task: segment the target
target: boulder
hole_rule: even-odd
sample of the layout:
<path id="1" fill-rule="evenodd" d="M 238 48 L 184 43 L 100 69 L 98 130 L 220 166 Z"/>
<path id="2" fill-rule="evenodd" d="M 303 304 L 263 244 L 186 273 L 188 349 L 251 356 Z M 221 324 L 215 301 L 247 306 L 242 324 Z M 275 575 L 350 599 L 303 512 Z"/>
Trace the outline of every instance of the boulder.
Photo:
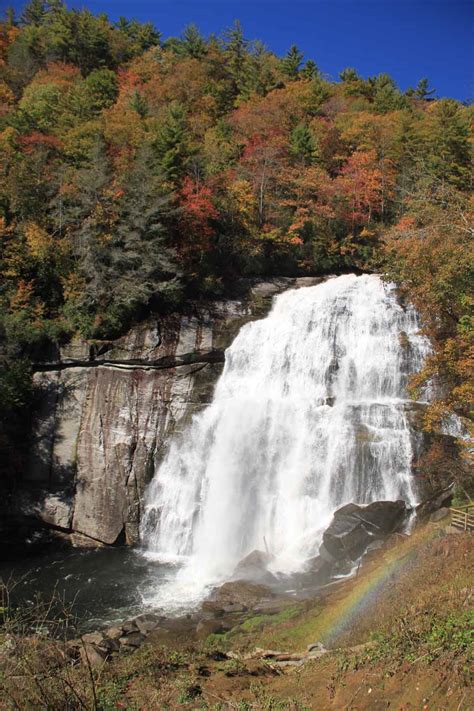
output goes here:
<path id="1" fill-rule="evenodd" d="M 123 628 L 120 626 L 113 626 L 105 630 L 105 634 L 109 639 L 116 640 L 123 636 L 124 632 Z"/>
<path id="2" fill-rule="evenodd" d="M 139 632 L 130 632 L 130 633 L 122 637 L 118 640 L 120 644 L 124 647 L 138 648 L 143 642 L 146 637 Z"/>
<path id="3" fill-rule="evenodd" d="M 439 509 L 449 506 L 452 499 L 454 487 L 454 482 L 447 487 L 436 491 L 428 498 L 416 506 L 415 510 L 417 519 L 419 521 L 425 520 L 433 513 Z"/>
<path id="4" fill-rule="evenodd" d="M 449 508 L 445 507 L 443 507 L 434 512 L 430 515 L 429 521 L 434 523 L 442 520 L 449 516 L 450 512 Z"/>
<path id="5" fill-rule="evenodd" d="M 135 618 L 135 622 L 140 633 L 146 636 L 150 632 L 158 626 L 164 619 L 164 617 L 157 614 L 149 613 L 143 613 Z"/>
<path id="6" fill-rule="evenodd" d="M 85 644 L 81 646 L 79 651 L 81 660 L 84 664 L 95 668 L 103 666 L 106 660 L 107 656 L 107 652 L 98 648 L 92 644 Z"/>
<path id="7" fill-rule="evenodd" d="M 273 558 L 269 553 L 258 550 L 254 550 L 240 561 L 235 568 L 233 574 L 235 578 L 251 580 L 264 583 L 270 583 L 274 580 L 274 576 L 268 572 L 268 566 L 271 562 Z"/>
<path id="8" fill-rule="evenodd" d="M 102 632 L 91 632 L 93 633 L 88 633 L 83 635 L 82 638 L 83 642 L 87 645 L 88 644 L 100 645 L 102 642 L 104 638 L 104 636 Z"/>
<path id="9" fill-rule="evenodd" d="M 222 622 L 223 621 L 213 618 L 215 619 L 204 619 L 199 622 L 196 628 L 196 634 L 199 639 L 205 639 L 211 634 L 217 634 L 222 633 L 226 631 L 225 627 Z"/>
<path id="10" fill-rule="evenodd" d="M 49 526 L 65 530 L 69 530 L 71 525 L 73 512 L 72 509 L 72 502 L 66 495 L 60 494 L 46 494 L 42 502 L 38 503 L 35 509 L 35 513 L 39 519 Z"/>
<path id="11" fill-rule="evenodd" d="M 345 560 L 357 560 L 373 540 L 383 538 L 397 529 L 405 520 L 408 510 L 404 501 L 380 501 L 364 506 L 350 503 L 336 511 L 330 525 L 323 535 L 323 545 L 321 554 L 323 558 L 329 553 L 336 561 Z"/>
<path id="12" fill-rule="evenodd" d="M 220 613 L 236 611 L 246 611 L 253 608 L 264 600 L 269 600 L 275 598 L 274 594 L 268 587 L 251 583 L 245 580 L 229 581 L 213 591 L 210 598 L 202 604 L 202 609 L 209 612 Z"/>

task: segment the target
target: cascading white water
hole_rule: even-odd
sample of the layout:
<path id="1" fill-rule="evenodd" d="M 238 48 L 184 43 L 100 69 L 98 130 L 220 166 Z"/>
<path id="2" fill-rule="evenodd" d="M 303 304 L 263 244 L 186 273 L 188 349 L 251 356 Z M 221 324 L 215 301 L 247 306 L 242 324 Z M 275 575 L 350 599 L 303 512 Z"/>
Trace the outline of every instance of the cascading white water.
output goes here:
<path id="1" fill-rule="evenodd" d="M 252 550 L 267 547 L 275 557 L 271 569 L 289 573 L 301 569 L 307 559 L 317 553 L 321 537 L 335 510 L 346 502 L 368 503 L 375 500 L 402 498 L 413 504 L 415 497 L 411 476 L 412 447 L 409 424 L 404 409 L 407 377 L 420 368 L 429 345 L 419 333 L 415 311 L 398 305 L 393 288 L 374 275 L 333 277 L 316 286 L 287 291 L 276 298 L 271 312 L 265 319 L 246 324 L 226 353 L 224 372 L 218 381 L 212 403 L 194 418 L 187 431 L 176 437 L 149 487 L 141 536 L 150 554 L 162 561 L 181 561 L 183 565 L 165 596 L 169 599 L 198 596 L 207 584 L 230 577 L 237 562 Z"/>

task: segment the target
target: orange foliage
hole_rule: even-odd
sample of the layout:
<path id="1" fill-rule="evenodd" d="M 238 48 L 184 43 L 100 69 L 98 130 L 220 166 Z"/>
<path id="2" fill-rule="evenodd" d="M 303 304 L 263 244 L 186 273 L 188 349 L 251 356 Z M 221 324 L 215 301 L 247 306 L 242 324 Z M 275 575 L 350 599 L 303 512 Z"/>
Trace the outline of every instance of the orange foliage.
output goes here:
<path id="1" fill-rule="evenodd" d="M 383 185 L 381 172 L 377 165 L 375 150 L 369 151 L 357 151 L 351 155 L 335 182 L 338 192 L 343 198 L 341 209 L 342 214 L 353 226 L 362 225 L 365 221 L 370 221 L 374 213 L 380 212 L 382 204 Z"/>

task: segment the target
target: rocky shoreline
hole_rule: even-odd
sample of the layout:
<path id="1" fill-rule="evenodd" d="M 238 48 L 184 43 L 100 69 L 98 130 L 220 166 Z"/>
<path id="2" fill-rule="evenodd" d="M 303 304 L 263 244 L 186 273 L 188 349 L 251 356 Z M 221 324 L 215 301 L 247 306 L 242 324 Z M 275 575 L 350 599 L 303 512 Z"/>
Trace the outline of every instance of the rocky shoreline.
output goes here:
<path id="1" fill-rule="evenodd" d="M 319 556 L 308 562 L 307 570 L 291 578 L 297 589 L 293 594 L 275 592 L 271 585 L 276 581 L 266 567 L 271 563 L 268 554 L 255 550 L 237 566 L 235 573 L 246 577 L 228 581 L 214 589 L 198 610 L 178 617 L 170 617 L 155 611 L 144 612 L 133 618 L 97 631 L 87 633 L 67 643 L 69 654 L 74 658 L 92 666 L 101 665 L 117 653 L 133 653 L 146 642 L 157 644 L 185 644 L 205 639 L 212 635 L 222 635 L 238 628 L 247 620 L 258 615 L 275 616 L 284 611 L 301 609 L 328 594 L 341 580 L 341 573 L 349 573 L 369 560 L 374 552 L 393 547 L 399 539 L 408 535 L 402 532 L 407 520 L 414 517 L 413 526 L 419 526 L 430 520 L 437 521 L 449 514 L 447 507 L 452 499 L 452 486 L 438 491 L 412 510 L 402 501 L 383 501 L 363 506 L 349 504 L 336 511 L 329 527 L 324 534 Z M 268 652 L 278 662 L 300 663 L 303 657 L 287 659 L 284 653 Z M 307 651 L 308 658 L 326 652 L 316 645 Z M 256 578 L 262 580 L 266 578 L 269 584 L 255 583 Z"/>

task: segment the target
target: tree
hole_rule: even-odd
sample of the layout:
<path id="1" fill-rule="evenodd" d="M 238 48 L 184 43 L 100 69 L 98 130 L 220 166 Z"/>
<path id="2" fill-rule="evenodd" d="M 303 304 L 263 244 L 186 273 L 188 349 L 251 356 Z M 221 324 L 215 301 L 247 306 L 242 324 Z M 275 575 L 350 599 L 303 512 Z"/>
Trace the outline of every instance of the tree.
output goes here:
<path id="1" fill-rule="evenodd" d="M 426 167 L 429 173 L 439 180 L 465 190 L 469 189 L 472 178 L 471 165 L 469 151 L 469 131 L 467 122 L 458 103 L 451 99 L 445 99 L 431 105 L 422 129 L 427 144 Z"/>
<path id="2" fill-rule="evenodd" d="M 387 74 L 381 74 L 376 77 L 370 77 L 368 81 L 372 88 L 373 96 L 373 101 L 375 110 L 380 113 L 384 113 L 405 107 L 406 103 L 406 99 L 402 95 L 393 79 Z"/>
<path id="3" fill-rule="evenodd" d="M 288 77 L 290 80 L 294 80 L 298 79 L 301 65 L 304 57 L 303 53 L 298 49 L 296 45 L 292 45 L 286 55 L 281 62 L 281 69 L 284 75 Z"/>
<path id="4" fill-rule="evenodd" d="M 187 56 L 197 59 L 201 59 L 206 52 L 206 43 L 195 24 L 191 24 L 186 26 L 182 34 L 182 38 L 179 46 L 179 52 Z"/>
<path id="5" fill-rule="evenodd" d="M 188 274 L 195 278 L 198 272 L 199 266 L 205 256 L 211 249 L 210 241 L 215 232 L 212 222 L 218 219 L 218 213 L 214 205 L 212 192 L 210 188 L 198 180 L 194 180 L 187 176 L 184 180 L 179 196 L 178 235 L 180 256 L 186 266 Z"/>
<path id="6" fill-rule="evenodd" d="M 355 151 L 350 157 L 342 169 L 336 181 L 337 188 L 342 198 L 342 214 L 354 230 L 357 225 L 361 225 L 371 220 L 374 214 L 381 210 L 383 189 L 382 175 L 377 165 L 377 159 L 375 151 Z"/>
<path id="7" fill-rule="evenodd" d="M 248 60 L 247 51 L 249 43 L 244 36 L 243 30 L 240 22 L 236 20 L 231 28 L 227 29 L 223 35 L 223 44 L 226 56 L 226 65 L 231 79 L 234 98 L 237 96 L 245 85 L 246 81 L 247 67 Z"/>
<path id="8" fill-rule="evenodd" d="M 304 166 L 316 162 L 318 155 L 317 145 L 313 136 L 309 128 L 306 124 L 302 123 L 296 126 L 291 133 L 290 138 L 290 151 Z"/>
<path id="9" fill-rule="evenodd" d="M 307 60 L 302 70 L 301 69 L 301 74 L 302 78 L 309 80 L 313 80 L 319 78 L 321 74 L 319 69 L 316 64 L 313 60 Z"/>
<path id="10" fill-rule="evenodd" d="M 436 92 L 436 89 L 429 89 L 429 81 L 426 77 L 419 80 L 419 81 L 415 89 L 411 87 L 404 93 L 411 98 L 417 98 L 415 99 L 425 100 Z"/>
<path id="11" fill-rule="evenodd" d="M 146 101 L 142 94 L 137 90 L 139 89 L 134 89 L 132 96 L 130 100 L 130 107 L 135 110 L 142 119 L 146 117 L 148 113 L 148 106 Z"/>
<path id="12" fill-rule="evenodd" d="M 43 0 L 30 0 L 23 10 L 20 19 L 21 24 L 26 25 L 40 25 L 43 21 L 47 12 L 47 3 Z"/>
<path id="13" fill-rule="evenodd" d="M 191 153 L 187 137 L 187 133 L 185 116 L 183 108 L 177 103 L 170 105 L 167 118 L 161 127 L 155 141 L 155 147 L 160 162 L 160 166 L 166 179 L 171 183 L 176 183 L 183 175 Z"/>

